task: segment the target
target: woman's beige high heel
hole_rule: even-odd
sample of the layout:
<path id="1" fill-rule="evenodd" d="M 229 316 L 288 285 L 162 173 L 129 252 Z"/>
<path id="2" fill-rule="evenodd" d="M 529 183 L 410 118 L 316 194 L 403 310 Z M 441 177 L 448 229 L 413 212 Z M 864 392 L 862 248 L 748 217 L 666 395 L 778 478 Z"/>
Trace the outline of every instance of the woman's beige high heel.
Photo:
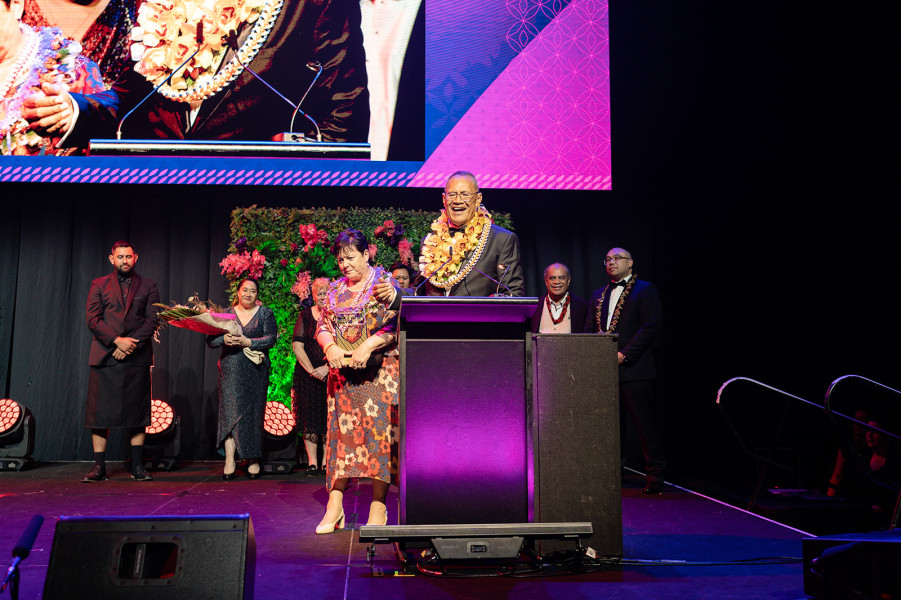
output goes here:
<path id="1" fill-rule="evenodd" d="M 337 520 L 331 523 L 327 524 L 321 524 L 316 527 L 315 532 L 317 535 L 328 534 L 333 533 L 335 529 L 343 529 L 345 522 L 345 517 L 343 508 Z"/>

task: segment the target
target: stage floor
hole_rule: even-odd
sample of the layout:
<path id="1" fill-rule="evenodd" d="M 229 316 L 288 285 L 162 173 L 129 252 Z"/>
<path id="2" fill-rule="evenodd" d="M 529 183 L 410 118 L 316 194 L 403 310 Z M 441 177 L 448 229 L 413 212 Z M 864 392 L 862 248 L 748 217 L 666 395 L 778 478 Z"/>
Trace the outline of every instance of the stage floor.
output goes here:
<path id="1" fill-rule="evenodd" d="M 48 565 L 56 521 L 61 516 L 141 516 L 225 514 L 250 513 L 256 537 L 255 598 L 262 599 L 313 598 L 317 600 L 381 598 L 440 599 L 448 598 L 585 599 L 606 597 L 622 599 L 803 599 L 801 531 L 788 528 L 670 485 L 662 496 L 648 498 L 640 493 L 641 479 L 625 473 L 623 494 L 624 556 L 621 564 L 595 572 L 561 576 L 523 577 L 498 576 L 473 578 L 394 575 L 400 567 L 391 545 L 377 545 L 374 564 L 383 575 L 373 575 L 367 560 L 367 546 L 358 541 L 358 528 L 367 521 L 370 487 L 365 482 L 350 489 L 345 497 L 346 530 L 319 537 L 313 532 L 322 515 L 327 497 L 323 476 L 309 476 L 305 471 L 225 482 L 221 478 L 221 463 L 195 461 L 170 472 L 155 472 L 153 482 L 133 482 L 120 463 L 112 463 L 109 481 L 87 484 L 80 482 L 90 463 L 58 463 L 38 465 L 21 472 L 0 472 L 0 556 L 7 557 L 35 513 L 47 518 L 30 555 L 21 565 L 20 599 L 40 598 Z M 397 496 L 394 489 L 389 497 L 389 523 L 397 523 Z M 788 561 L 760 564 L 743 562 L 764 557 L 786 557 Z M 4 574 L 10 559 L 0 560 Z"/>

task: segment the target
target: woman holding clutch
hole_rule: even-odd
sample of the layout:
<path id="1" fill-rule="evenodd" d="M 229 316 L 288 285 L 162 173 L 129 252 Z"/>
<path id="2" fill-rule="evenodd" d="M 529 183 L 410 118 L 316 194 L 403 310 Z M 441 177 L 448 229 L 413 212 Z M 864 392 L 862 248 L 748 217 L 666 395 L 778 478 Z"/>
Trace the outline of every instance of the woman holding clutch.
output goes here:
<path id="1" fill-rule="evenodd" d="M 397 472 L 397 412 L 399 364 L 396 347 L 396 312 L 387 310 L 386 305 L 398 292 L 396 283 L 384 268 L 369 266 L 369 245 L 365 235 L 349 228 L 337 235 L 332 249 L 343 277 L 330 284 L 318 329 L 317 340 L 323 350 L 330 368 L 328 378 L 328 416 L 326 458 L 326 483 L 329 495 L 326 513 L 316 529 L 316 534 L 327 534 L 344 527 L 343 494 L 349 480 L 363 478 L 372 479 L 373 494 L 367 525 L 383 525 L 388 521 L 385 502 L 389 485 L 394 482 Z"/>
<path id="2" fill-rule="evenodd" d="M 239 284 L 235 303 L 228 312 L 235 314 L 242 329 L 242 335 L 228 333 L 208 337 L 207 343 L 212 348 L 222 348 L 219 364 L 219 412 L 217 434 L 217 443 L 223 447 L 225 456 L 223 480 L 235 479 L 236 455 L 250 461 L 246 473 L 249 478 L 258 479 L 261 473 L 259 460 L 262 456 L 263 419 L 268 387 L 270 362 L 267 351 L 274 346 L 277 338 L 277 326 L 273 310 L 257 303 L 259 285 L 255 279 L 245 278 Z"/>

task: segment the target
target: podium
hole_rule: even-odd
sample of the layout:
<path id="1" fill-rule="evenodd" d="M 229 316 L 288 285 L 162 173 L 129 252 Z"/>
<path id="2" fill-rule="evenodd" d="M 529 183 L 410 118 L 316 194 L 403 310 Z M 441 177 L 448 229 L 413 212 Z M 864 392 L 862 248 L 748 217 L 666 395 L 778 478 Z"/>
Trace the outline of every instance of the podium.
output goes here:
<path id="1" fill-rule="evenodd" d="M 534 520 L 533 451 L 531 424 L 531 320 L 538 298 L 479 297 L 406 297 L 402 298 L 399 339 L 401 383 L 399 401 L 399 495 L 400 525 L 447 524 L 523 523 Z"/>

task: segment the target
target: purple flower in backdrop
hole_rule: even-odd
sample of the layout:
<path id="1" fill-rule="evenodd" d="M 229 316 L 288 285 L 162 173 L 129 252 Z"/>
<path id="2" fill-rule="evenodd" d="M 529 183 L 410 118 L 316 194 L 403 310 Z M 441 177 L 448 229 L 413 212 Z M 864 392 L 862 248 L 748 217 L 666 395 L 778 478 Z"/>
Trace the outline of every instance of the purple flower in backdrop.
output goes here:
<path id="1" fill-rule="evenodd" d="M 235 246 L 238 251 L 241 252 L 245 251 L 247 246 L 247 238 L 245 237 L 241 237 L 235 242 Z"/>

